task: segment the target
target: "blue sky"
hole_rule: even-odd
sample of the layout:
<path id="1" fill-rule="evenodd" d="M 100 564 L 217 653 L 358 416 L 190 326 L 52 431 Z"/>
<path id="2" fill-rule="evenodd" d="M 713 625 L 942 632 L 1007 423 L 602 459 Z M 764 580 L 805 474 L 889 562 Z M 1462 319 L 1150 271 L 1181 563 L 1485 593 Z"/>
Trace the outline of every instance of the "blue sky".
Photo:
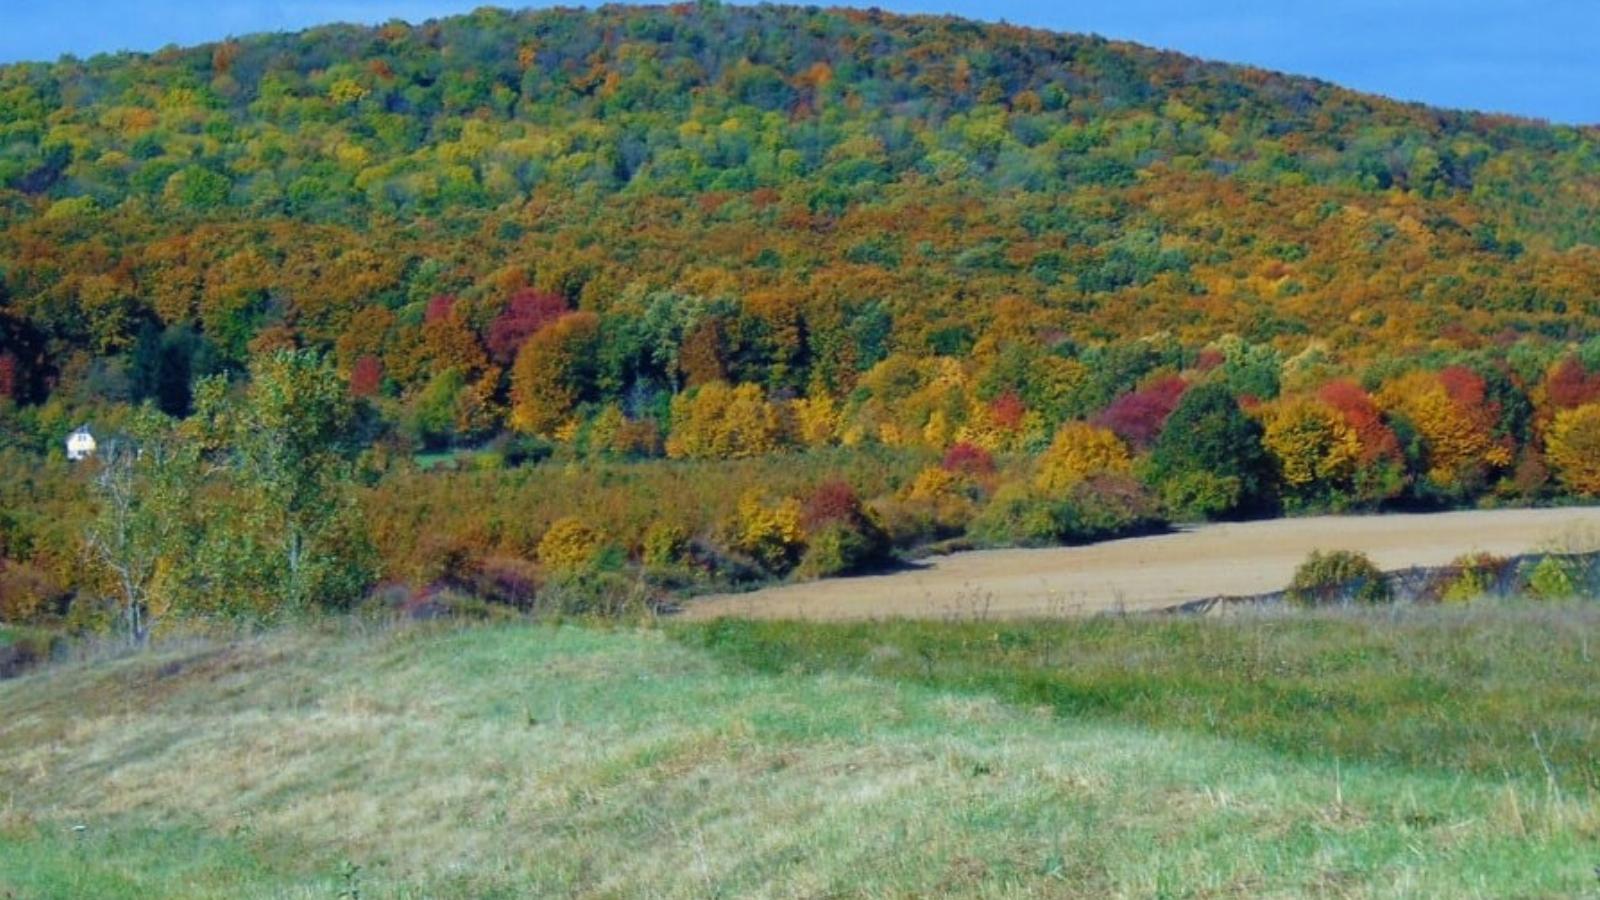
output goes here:
<path id="1" fill-rule="evenodd" d="M 864 0 L 860 3 L 900 11 L 937 12 L 1122 38 L 1211 59 L 1248 63 L 1322 78 L 1354 88 L 1447 106 L 1515 113 L 1571 123 L 1600 124 L 1600 0 L 1152 0 L 1066 0 L 1042 3 L 1013 0 Z M 148 50 L 170 43 L 196 43 L 244 33 L 291 29 L 332 21 L 379 22 L 393 18 L 417 21 L 483 6 L 482 0 L 0 0 L 0 62 L 125 49 Z"/>

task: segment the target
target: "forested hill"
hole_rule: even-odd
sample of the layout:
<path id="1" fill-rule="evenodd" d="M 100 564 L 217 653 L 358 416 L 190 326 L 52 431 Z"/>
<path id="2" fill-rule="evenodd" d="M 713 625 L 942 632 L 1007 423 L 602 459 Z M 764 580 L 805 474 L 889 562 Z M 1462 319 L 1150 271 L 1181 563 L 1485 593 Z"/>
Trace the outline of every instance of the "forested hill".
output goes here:
<path id="1" fill-rule="evenodd" d="M 189 48 L 0 67 L 0 388 L 26 405 L 67 389 L 77 401 L 139 399 L 166 377 L 150 367 L 240 371 L 253 352 L 293 344 L 328 350 L 342 370 L 399 404 L 446 393 L 460 431 L 484 434 L 504 421 L 511 362 L 526 337 L 569 308 L 598 315 L 599 366 L 556 405 L 670 393 L 697 381 L 757 382 L 769 391 L 848 393 L 858 375 L 891 353 L 959 357 L 1016 340 L 1059 352 L 1159 333 L 1192 347 L 1231 335 L 1292 355 L 1311 345 L 1365 363 L 1385 354 L 1574 339 L 1600 327 L 1600 131 L 1397 103 L 1320 83 L 1082 36 L 870 10 L 688 5 L 521 12 L 487 10 L 419 25 L 335 26 Z"/>

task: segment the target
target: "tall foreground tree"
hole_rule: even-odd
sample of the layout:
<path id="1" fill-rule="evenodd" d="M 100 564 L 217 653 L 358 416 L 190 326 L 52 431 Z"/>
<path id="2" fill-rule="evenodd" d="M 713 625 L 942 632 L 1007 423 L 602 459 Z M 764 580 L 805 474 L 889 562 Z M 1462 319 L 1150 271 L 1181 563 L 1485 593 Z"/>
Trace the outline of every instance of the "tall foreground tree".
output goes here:
<path id="1" fill-rule="evenodd" d="M 93 489 L 99 510 L 85 540 L 131 639 L 141 644 L 166 614 L 272 619 L 316 607 L 339 607 L 358 596 L 370 580 L 372 549 L 359 524 L 349 484 L 355 410 L 344 384 L 320 355 L 287 349 L 258 359 L 245 388 L 234 391 L 223 376 L 203 380 L 196 390 L 196 415 L 177 423 L 148 406 L 137 410 L 125 434 L 109 439 L 98 457 Z"/>
<path id="2" fill-rule="evenodd" d="M 193 488 L 198 471 L 195 445 L 181 439 L 168 418 L 146 406 L 135 412 L 125 434 L 107 441 L 96 456 L 91 492 L 99 508 L 85 535 L 86 546 L 109 582 L 118 617 L 130 642 L 145 644 L 152 629 L 173 604 L 178 562 L 186 558 L 193 544 Z"/>
<path id="3" fill-rule="evenodd" d="M 200 416 L 209 422 L 214 440 L 222 440 L 230 490 L 244 505 L 241 523 L 245 533 L 229 540 L 259 553 L 256 569 L 277 612 L 296 612 L 316 604 L 337 606 L 353 598 L 365 584 L 369 565 L 367 543 L 355 526 L 355 510 L 348 490 L 355 412 L 347 388 L 318 353 L 287 349 L 262 358 L 252 368 L 249 386 L 230 403 L 220 381 L 202 384 Z"/>

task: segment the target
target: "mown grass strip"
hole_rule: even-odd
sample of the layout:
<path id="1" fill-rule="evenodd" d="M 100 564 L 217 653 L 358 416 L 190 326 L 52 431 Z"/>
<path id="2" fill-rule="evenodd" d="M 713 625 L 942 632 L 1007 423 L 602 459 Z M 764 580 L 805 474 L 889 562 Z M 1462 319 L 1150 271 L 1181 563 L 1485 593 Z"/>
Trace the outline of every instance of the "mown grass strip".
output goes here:
<path id="1" fill-rule="evenodd" d="M 1047 706 L 1062 716 L 1086 717 L 1224 735 L 1304 758 L 1364 760 L 1485 775 L 1549 780 L 1567 792 L 1600 789 L 1600 661 L 1600 605 L 1543 607 L 1517 605 L 1237 616 L 1223 619 L 1100 618 L 1062 621 L 817 623 L 731 620 L 670 626 L 677 639 L 753 670 L 776 673 L 842 671 L 991 696 L 1027 706 Z"/>

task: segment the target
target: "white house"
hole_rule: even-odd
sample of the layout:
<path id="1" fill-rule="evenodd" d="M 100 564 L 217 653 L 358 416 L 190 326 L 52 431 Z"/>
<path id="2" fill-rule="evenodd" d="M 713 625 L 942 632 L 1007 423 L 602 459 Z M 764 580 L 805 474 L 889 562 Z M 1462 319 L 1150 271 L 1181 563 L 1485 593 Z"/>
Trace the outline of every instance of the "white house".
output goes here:
<path id="1" fill-rule="evenodd" d="M 93 455 L 97 449 L 97 444 L 87 425 L 83 425 L 72 432 L 66 440 L 67 458 L 71 461 L 79 461 Z"/>

